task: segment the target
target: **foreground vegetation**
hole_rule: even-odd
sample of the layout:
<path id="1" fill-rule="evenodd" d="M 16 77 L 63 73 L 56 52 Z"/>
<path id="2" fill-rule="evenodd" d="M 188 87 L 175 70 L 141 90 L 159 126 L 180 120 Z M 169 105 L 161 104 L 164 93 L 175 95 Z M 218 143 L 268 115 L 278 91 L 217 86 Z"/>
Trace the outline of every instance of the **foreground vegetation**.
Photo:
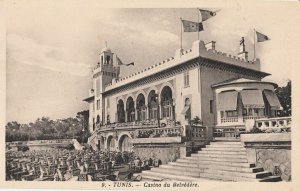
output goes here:
<path id="1" fill-rule="evenodd" d="M 8 122 L 6 126 L 6 142 L 15 141 L 21 141 L 38 140 L 61 139 L 76 138 L 79 142 L 86 141 L 89 135 L 88 128 L 88 123 L 89 111 L 82 111 L 77 113 L 77 116 L 74 118 L 70 117 L 65 119 L 52 120 L 47 117 L 38 118 L 36 121 L 28 124 L 21 124 L 15 121 Z"/>

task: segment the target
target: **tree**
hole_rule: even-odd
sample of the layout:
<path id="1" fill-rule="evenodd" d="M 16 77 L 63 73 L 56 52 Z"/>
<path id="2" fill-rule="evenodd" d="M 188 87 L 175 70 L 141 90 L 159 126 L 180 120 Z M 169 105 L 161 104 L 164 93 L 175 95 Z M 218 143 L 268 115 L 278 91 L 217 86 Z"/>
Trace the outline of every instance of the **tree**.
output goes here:
<path id="1" fill-rule="evenodd" d="M 39 140 L 56 139 L 75 138 L 86 141 L 90 134 L 88 130 L 89 110 L 78 112 L 76 118 L 72 117 L 67 118 L 63 119 L 51 120 L 50 118 L 46 117 L 39 118 L 34 122 L 27 124 L 21 124 L 15 121 L 8 122 L 6 126 L 6 141 L 10 142 L 11 141 L 18 141 Z M 86 130 L 83 132 L 82 130 Z"/>
<path id="2" fill-rule="evenodd" d="M 275 92 L 278 97 L 281 104 L 283 108 L 282 112 L 278 115 L 281 116 L 291 116 L 291 81 L 289 81 L 286 86 L 282 87 L 278 87 L 275 91 Z"/>
<path id="3" fill-rule="evenodd" d="M 76 116 L 77 120 L 78 118 L 81 123 L 83 129 L 88 130 L 89 120 L 89 110 L 83 110 L 85 111 L 78 112 Z"/>

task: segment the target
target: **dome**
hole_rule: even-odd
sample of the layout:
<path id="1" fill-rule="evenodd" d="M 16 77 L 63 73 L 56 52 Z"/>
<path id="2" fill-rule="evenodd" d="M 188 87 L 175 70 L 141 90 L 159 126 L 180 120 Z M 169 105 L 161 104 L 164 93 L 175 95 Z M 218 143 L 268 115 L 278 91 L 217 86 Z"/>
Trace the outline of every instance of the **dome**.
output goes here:
<path id="1" fill-rule="evenodd" d="M 111 53 L 111 50 L 108 48 L 106 47 L 102 49 L 101 52 L 102 53 L 103 52 L 107 52 Z"/>

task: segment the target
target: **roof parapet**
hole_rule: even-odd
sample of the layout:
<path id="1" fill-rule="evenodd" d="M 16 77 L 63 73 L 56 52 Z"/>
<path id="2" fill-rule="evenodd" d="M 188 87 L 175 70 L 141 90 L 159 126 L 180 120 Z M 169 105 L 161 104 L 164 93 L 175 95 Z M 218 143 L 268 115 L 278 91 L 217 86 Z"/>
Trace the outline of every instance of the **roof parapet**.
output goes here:
<path id="1" fill-rule="evenodd" d="M 260 61 L 261 60 L 257 59 L 254 61 L 249 61 L 243 58 L 229 54 L 221 52 L 216 50 L 216 42 L 214 41 L 209 42 L 205 44 L 204 41 L 203 41 L 198 40 L 193 43 L 192 48 L 188 50 L 178 49 L 175 52 L 175 53 L 174 57 L 171 57 L 162 61 L 162 62 L 157 63 L 137 72 L 131 74 L 125 77 L 119 78 L 120 79 L 115 79 L 114 83 L 107 84 L 105 87 L 106 87 L 117 84 L 121 82 L 129 80 L 134 77 L 138 75 L 142 75 L 150 70 L 154 70 L 159 67 L 162 67 L 166 64 L 172 62 L 172 63 L 177 61 L 179 65 L 181 62 L 192 58 L 201 57 L 226 63 L 255 70 L 260 71 Z"/>

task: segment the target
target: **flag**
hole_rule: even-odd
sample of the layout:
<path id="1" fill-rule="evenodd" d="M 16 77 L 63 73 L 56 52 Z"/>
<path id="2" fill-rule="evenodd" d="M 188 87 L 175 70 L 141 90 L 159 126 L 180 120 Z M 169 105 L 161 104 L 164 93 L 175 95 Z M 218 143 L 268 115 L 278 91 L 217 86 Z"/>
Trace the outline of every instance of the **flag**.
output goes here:
<path id="1" fill-rule="evenodd" d="M 263 42 L 267 40 L 269 40 L 271 39 L 267 36 L 261 33 L 256 31 L 257 38 L 257 42 Z"/>
<path id="2" fill-rule="evenodd" d="M 132 62 L 130 63 L 125 65 L 128 66 L 133 65 L 134 67 L 134 62 Z"/>
<path id="3" fill-rule="evenodd" d="M 116 56 L 117 62 L 117 63 L 119 66 L 122 65 L 131 66 L 129 65 L 134 65 L 134 62 L 132 62 L 128 64 L 123 64 L 123 63 L 118 56 Z"/>
<path id="4" fill-rule="evenodd" d="M 183 25 L 184 31 L 185 32 L 196 32 L 203 31 L 204 29 L 202 23 L 199 23 L 186 20 L 181 20 Z"/>
<path id="5" fill-rule="evenodd" d="M 205 21 L 214 16 L 216 16 L 216 12 L 214 12 L 207 10 L 199 9 L 200 13 L 201 13 L 202 21 L 202 22 Z"/>

